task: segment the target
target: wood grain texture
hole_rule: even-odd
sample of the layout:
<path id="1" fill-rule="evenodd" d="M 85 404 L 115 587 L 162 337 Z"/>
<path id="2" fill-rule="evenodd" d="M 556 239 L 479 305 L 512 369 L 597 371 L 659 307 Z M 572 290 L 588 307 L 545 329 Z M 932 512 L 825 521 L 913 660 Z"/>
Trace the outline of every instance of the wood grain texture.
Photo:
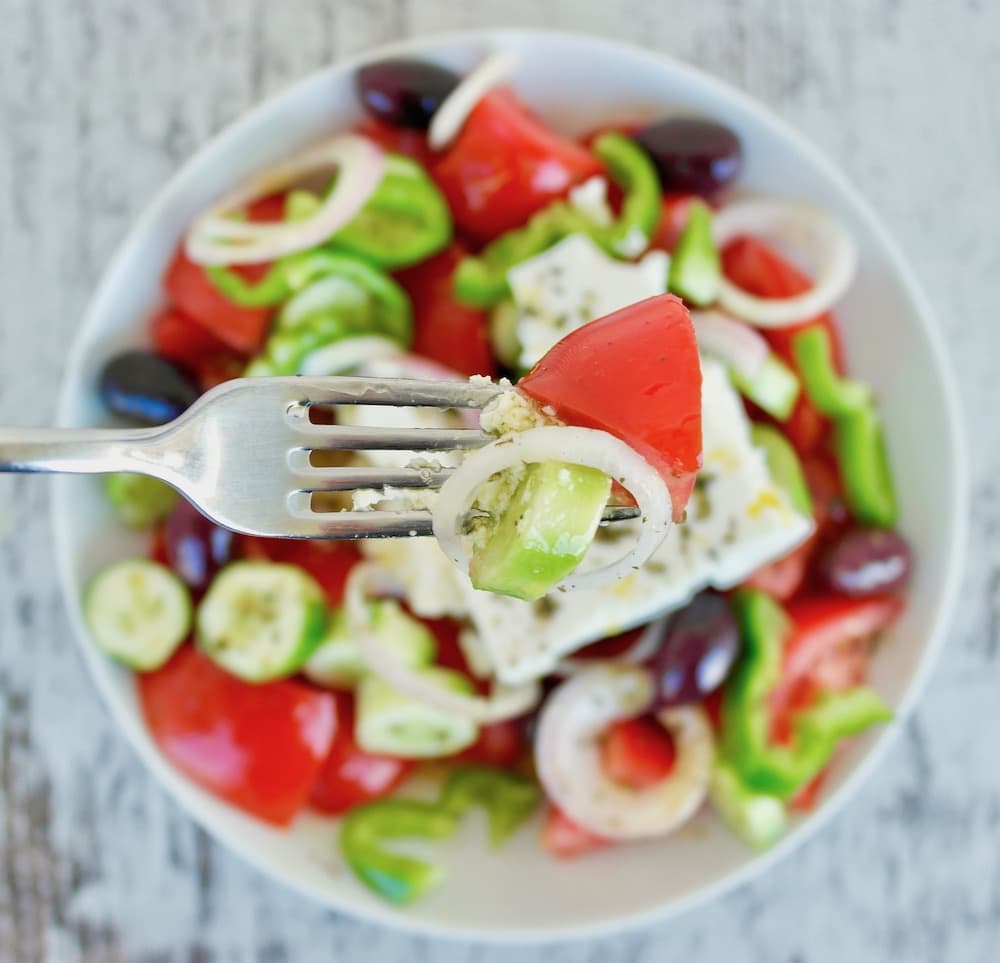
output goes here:
<path id="1" fill-rule="evenodd" d="M 533 950 L 482 949 L 407 938 L 324 913 L 264 880 L 196 830 L 145 774 L 106 716 L 75 649 L 53 579 L 46 484 L 0 477 L 0 961 L 18 963 L 354 963 L 358 961 L 601 963 L 903 961 L 996 961 L 1000 940 L 1000 768 L 995 764 L 1000 677 L 1000 448 L 997 443 L 1000 257 L 996 226 L 1000 212 L 1000 4 L 987 0 L 620 0 L 464 0 L 213 0 L 0 0 L 0 423 L 42 424 L 50 419 L 69 339 L 102 266 L 138 211 L 190 152 L 256 100 L 343 53 L 412 33 L 491 24 L 564 26 L 641 43 L 692 60 L 764 100 L 828 152 L 874 202 L 926 281 L 954 349 L 974 445 L 975 522 L 960 619 L 922 707 L 881 771 L 830 828 L 755 884 L 668 925 L 606 942 Z"/>

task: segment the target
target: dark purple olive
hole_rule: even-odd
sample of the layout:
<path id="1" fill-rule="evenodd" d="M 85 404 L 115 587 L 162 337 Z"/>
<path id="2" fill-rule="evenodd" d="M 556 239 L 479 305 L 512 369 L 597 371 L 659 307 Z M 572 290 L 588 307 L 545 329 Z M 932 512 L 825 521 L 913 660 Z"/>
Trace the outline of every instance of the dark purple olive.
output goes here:
<path id="1" fill-rule="evenodd" d="M 673 615 L 667 627 L 663 643 L 653 663 L 654 679 L 657 687 L 656 704 L 661 707 L 698 701 L 717 689 L 726 679 L 740 651 L 740 636 L 738 624 L 725 598 L 714 591 L 705 591 L 698 595 L 683 609 Z"/>
<path id="2" fill-rule="evenodd" d="M 883 529 L 852 528 L 839 536 L 825 551 L 820 561 L 820 569 L 827 584 L 834 590 L 853 597 L 860 597 L 894 592 L 902 588 L 909 579 L 912 566 L 912 554 L 906 541 L 894 531 Z"/>
<path id="3" fill-rule="evenodd" d="M 205 591 L 217 571 L 232 558 L 234 537 L 233 533 L 212 523 L 185 500 L 181 500 L 166 520 L 164 528 L 164 548 L 168 564 L 181 579 L 195 591 Z"/>
<path id="4" fill-rule="evenodd" d="M 742 162 L 741 144 L 735 133 L 721 124 L 706 119 L 691 117 L 678 117 L 657 122 L 639 130 L 634 135 L 635 140 L 647 149 L 658 171 L 664 190 L 710 195 L 731 183 L 740 173 Z"/>
<path id="5" fill-rule="evenodd" d="M 115 413 L 151 425 L 163 424 L 178 416 L 196 400 L 200 393 L 197 383 L 191 375 L 158 355 L 147 351 L 133 350 L 117 355 L 106 364 L 100 376 L 100 392 L 107 406 Z"/>
<path id="6" fill-rule="evenodd" d="M 417 59 L 399 58 L 379 62 L 362 67 L 356 75 L 356 87 L 362 103 L 375 118 L 395 126 L 422 129 L 427 129 L 434 112 L 459 83 L 460 78 L 449 70 L 429 62 Z"/>

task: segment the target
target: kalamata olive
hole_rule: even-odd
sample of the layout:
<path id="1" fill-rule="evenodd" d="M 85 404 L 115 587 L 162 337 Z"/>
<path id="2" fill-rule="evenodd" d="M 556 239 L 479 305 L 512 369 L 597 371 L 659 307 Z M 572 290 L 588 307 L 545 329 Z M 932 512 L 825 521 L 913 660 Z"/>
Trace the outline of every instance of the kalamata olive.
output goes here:
<path id="1" fill-rule="evenodd" d="M 168 564 L 184 582 L 197 592 L 205 590 L 218 570 L 232 558 L 234 537 L 232 532 L 215 525 L 185 500 L 181 500 L 166 520 L 164 528 L 164 548 Z"/>
<path id="2" fill-rule="evenodd" d="M 820 561 L 820 570 L 827 584 L 836 591 L 854 597 L 858 597 L 888 593 L 899 590 L 908 582 L 912 566 L 912 555 L 906 541 L 891 529 L 851 528 L 836 538 L 825 551 Z"/>
<path id="3" fill-rule="evenodd" d="M 427 128 L 434 113 L 443 101 L 459 83 L 460 78 L 450 70 L 420 59 L 400 58 L 378 62 L 361 68 L 356 75 L 356 85 L 359 97 L 370 113 L 380 120 L 395 126 L 422 129 Z"/>
<path id="4" fill-rule="evenodd" d="M 158 355 L 147 351 L 133 350 L 117 355 L 105 365 L 100 378 L 100 392 L 107 406 L 115 413 L 152 425 L 162 424 L 178 416 L 198 398 L 200 392 L 196 382 L 190 374 Z"/>
<path id="5" fill-rule="evenodd" d="M 695 117 L 676 117 L 657 122 L 639 130 L 633 136 L 649 153 L 659 173 L 662 184 L 665 190 L 711 195 L 732 182 L 739 174 L 742 163 L 741 143 L 733 131 L 717 122 Z"/>
<path id="6" fill-rule="evenodd" d="M 718 688 L 726 679 L 740 651 L 740 636 L 738 624 L 725 598 L 717 592 L 705 591 L 696 596 L 687 606 L 673 615 L 667 628 L 663 643 L 653 663 L 654 679 L 657 687 L 656 704 L 661 707 L 683 704 L 700 700 Z"/>

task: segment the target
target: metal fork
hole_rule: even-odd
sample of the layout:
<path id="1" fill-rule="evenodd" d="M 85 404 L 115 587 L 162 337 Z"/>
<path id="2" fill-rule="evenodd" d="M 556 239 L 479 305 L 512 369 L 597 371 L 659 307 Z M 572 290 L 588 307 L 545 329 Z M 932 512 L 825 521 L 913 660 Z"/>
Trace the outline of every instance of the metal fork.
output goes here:
<path id="1" fill-rule="evenodd" d="M 438 429 L 324 425 L 311 422 L 308 409 L 315 406 L 362 405 L 481 409 L 503 389 L 493 384 L 353 377 L 235 379 L 206 393 L 178 418 L 162 426 L 142 429 L 68 429 L 0 428 L 0 472 L 96 473 L 131 472 L 152 476 L 172 485 L 210 519 L 227 528 L 250 535 L 295 538 L 344 539 L 433 535 L 429 511 L 315 511 L 311 506 L 313 493 L 389 488 L 440 488 L 453 469 L 432 464 L 433 452 L 476 448 L 496 439 L 476 428 Z M 311 452 L 389 450 L 430 453 L 427 467 L 315 467 L 310 460 Z M 604 520 L 613 521 L 636 517 L 636 508 L 608 508 Z"/>

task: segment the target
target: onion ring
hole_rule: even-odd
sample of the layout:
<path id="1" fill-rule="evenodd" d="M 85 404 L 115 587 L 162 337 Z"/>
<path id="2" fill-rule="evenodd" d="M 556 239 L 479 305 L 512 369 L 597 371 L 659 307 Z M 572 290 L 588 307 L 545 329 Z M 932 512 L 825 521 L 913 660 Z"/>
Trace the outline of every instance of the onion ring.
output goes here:
<path id="1" fill-rule="evenodd" d="M 509 51 L 498 51 L 488 57 L 467 75 L 462 80 L 439 106 L 432 117 L 428 130 L 428 144 L 434 150 L 441 150 L 448 146 L 460 132 L 471 112 L 486 93 L 509 76 L 518 63 L 516 55 Z"/>
<path id="2" fill-rule="evenodd" d="M 539 717 L 535 747 L 535 762 L 540 782 L 552 801 L 580 826 L 605 838 L 622 840 L 662 836 L 675 830 L 695 813 L 707 795 L 714 757 L 714 743 L 710 723 L 703 709 L 695 705 L 660 710 L 656 718 L 673 737 L 677 759 L 669 776 L 647 789 L 635 791 L 613 781 L 605 774 L 601 760 L 600 739 L 611 722 L 645 712 L 653 698 L 653 682 L 649 673 L 639 668 L 604 664 L 583 671 L 560 685 L 547 699 Z"/>
<path id="3" fill-rule="evenodd" d="M 223 265 L 260 263 L 313 247 L 324 242 L 359 212 L 381 181 L 385 164 L 385 153 L 372 141 L 356 134 L 343 134 L 312 147 L 260 173 L 225 196 L 195 222 L 185 238 L 185 250 L 190 260 L 203 265 Z M 314 215 L 302 221 L 271 223 L 252 223 L 225 216 L 257 199 L 286 188 L 317 170 L 335 165 L 339 171 L 336 182 Z"/>
<path id="4" fill-rule="evenodd" d="M 733 202 L 716 213 L 713 222 L 713 238 L 720 251 L 732 240 L 741 235 L 785 237 L 797 247 L 816 250 L 821 254 L 821 262 L 812 287 L 802 294 L 785 298 L 764 298 L 751 295 L 724 277 L 721 282 L 717 302 L 724 310 L 741 320 L 760 328 L 782 328 L 806 322 L 828 311 L 845 292 L 853 279 L 857 265 L 857 250 L 853 240 L 845 228 L 830 216 L 807 205 L 785 201 L 753 199 Z"/>

